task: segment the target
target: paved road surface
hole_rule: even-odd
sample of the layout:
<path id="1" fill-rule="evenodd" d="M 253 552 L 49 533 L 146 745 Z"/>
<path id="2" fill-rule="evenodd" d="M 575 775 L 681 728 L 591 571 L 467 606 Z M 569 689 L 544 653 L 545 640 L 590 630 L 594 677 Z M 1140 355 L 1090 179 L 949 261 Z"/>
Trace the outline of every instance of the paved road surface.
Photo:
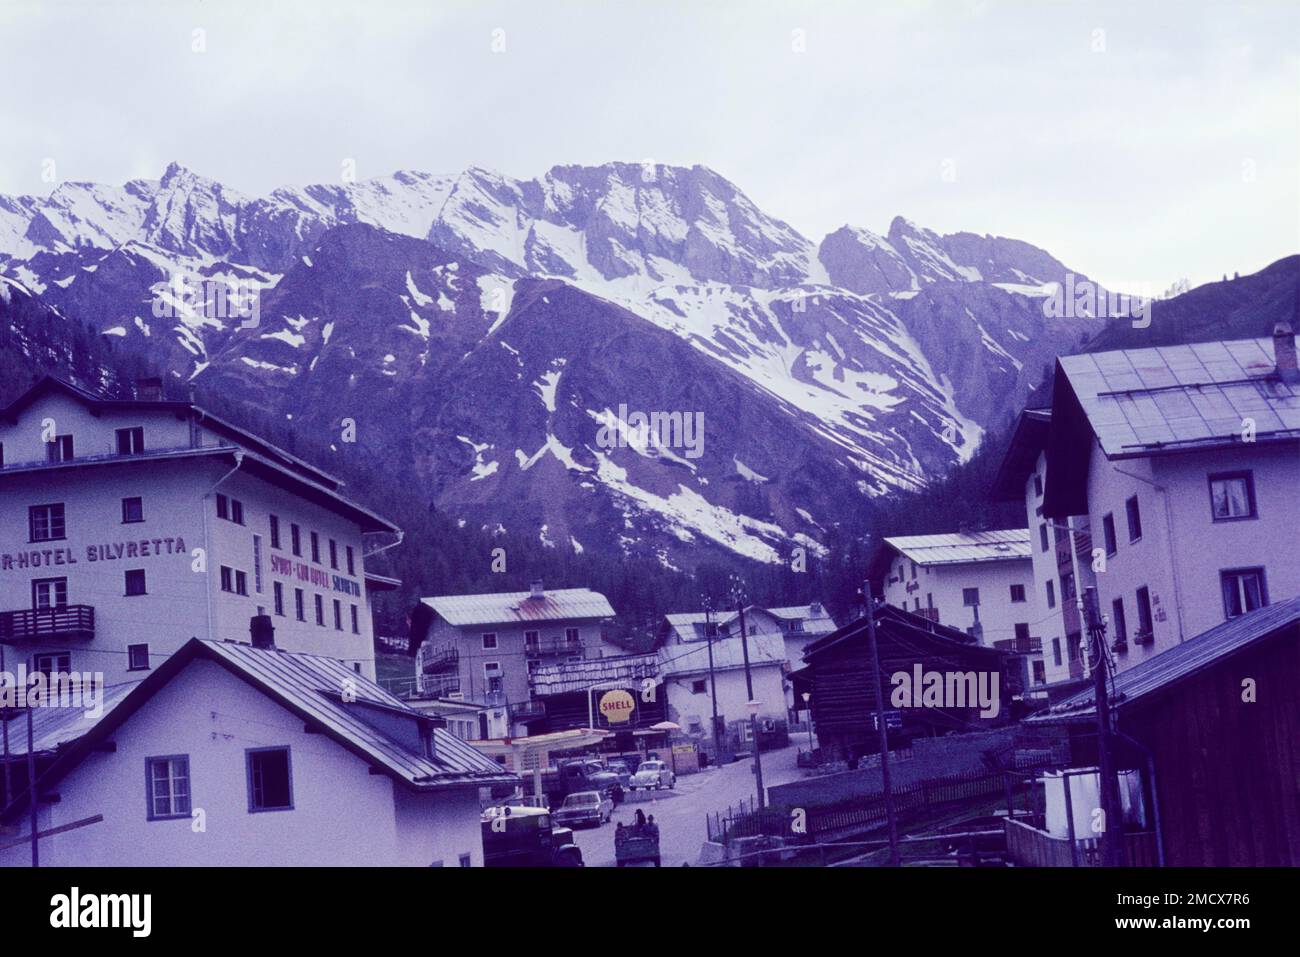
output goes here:
<path id="1" fill-rule="evenodd" d="M 707 840 L 706 815 L 755 797 L 752 759 L 746 758 L 726 766 L 679 777 L 675 789 L 656 792 L 640 792 L 642 796 L 630 797 L 615 810 L 612 821 L 600 827 L 575 831 L 575 837 L 587 866 L 616 866 L 614 851 L 614 832 L 617 822 L 631 823 L 637 807 L 654 816 L 660 828 L 662 866 L 696 865 L 702 844 Z M 803 772 L 796 765 L 798 745 L 792 744 L 783 750 L 762 753 L 762 763 L 765 787 L 800 779 Z"/>

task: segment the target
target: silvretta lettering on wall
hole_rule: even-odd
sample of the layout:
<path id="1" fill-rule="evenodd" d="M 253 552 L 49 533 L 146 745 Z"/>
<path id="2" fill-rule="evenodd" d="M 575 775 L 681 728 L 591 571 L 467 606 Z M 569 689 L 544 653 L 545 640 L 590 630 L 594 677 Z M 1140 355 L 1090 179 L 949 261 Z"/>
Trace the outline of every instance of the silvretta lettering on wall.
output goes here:
<path id="1" fill-rule="evenodd" d="M 81 554 L 85 561 L 92 562 L 145 558 L 186 553 L 184 538 L 164 537 L 122 542 L 87 545 Z M 71 546 L 0 554 L 0 571 L 4 571 L 76 565 L 82 560 Z"/>

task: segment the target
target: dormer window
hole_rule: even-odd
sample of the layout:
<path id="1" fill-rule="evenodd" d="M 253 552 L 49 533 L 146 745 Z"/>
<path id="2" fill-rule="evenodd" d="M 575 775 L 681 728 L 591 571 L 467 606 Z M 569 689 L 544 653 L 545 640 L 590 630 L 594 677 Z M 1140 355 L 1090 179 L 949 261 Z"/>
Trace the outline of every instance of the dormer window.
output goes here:
<path id="1" fill-rule="evenodd" d="M 134 455 L 144 453 L 144 431 L 142 427 L 116 429 L 116 449 L 118 455 Z"/>

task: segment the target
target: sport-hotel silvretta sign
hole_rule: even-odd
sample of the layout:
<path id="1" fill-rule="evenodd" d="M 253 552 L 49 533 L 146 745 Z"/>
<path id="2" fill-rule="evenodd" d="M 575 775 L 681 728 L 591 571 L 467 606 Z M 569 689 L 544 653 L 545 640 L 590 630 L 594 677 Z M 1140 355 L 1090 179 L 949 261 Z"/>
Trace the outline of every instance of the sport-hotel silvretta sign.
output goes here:
<path id="1" fill-rule="evenodd" d="M 30 550 L 13 553 L 0 553 L 0 571 L 20 570 L 75 565 L 84 561 L 92 563 L 125 559 L 136 559 L 187 553 L 184 538 L 161 537 L 157 538 L 88 545 L 79 550 L 70 546 Z"/>
<path id="2" fill-rule="evenodd" d="M 361 597 L 361 589 L 358 583 L 346 577 L 330 573 L 304 562 L 297 562 L 273 554 L 269 560 L 272 574 L 295 579 L 305 583 L 358 597 Z"/>

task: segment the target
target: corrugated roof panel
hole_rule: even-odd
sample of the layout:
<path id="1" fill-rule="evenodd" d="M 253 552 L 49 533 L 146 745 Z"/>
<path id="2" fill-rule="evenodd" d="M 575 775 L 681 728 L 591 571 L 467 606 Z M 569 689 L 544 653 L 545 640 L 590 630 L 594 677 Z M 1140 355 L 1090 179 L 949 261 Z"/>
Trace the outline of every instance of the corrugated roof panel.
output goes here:
<path id="1" fill-rule="evenodd" d="M 337 697 L 347 690 L 358 702 L 406 712 L 415 720 L 422 715 L 342 662 L 329 657 L 254 648 L 246 643 L 204 640 L 203 644 L 238 668 L 268 692 L 306 714 L 414 786 L 484 783 L 509 778 L 495 762 L 443 729 L 434 729 L 434 758 L 411 752 L 405 745 L 391 739 L 363 720 Z"/>
<path id="2" fill-rule="evenodd" d="M 1031 557 L 1029 531 L 1025 528 L 949 534 L 892 537 L 884 539 L 885 543 L 919 565 L 951 564 L 984 561 L 1025 559 Z"/>
<path id="3" fill-rule="evenodd" d="M 1212 665 L 1215 661 L 1300 620 L 1300 596 L 1277 603 L 1225 622 L 1115 675 L 1112 682 L 1113 702 L 1122 707 Z M 1062 701 L 1043 714 L 1032 717 L 1029 721 L 1048 721 L 1082 717 L 1093 712 L 1095 701 L 1093 691 L 1088 689 Z"/>
<path id="4" fill-rule="evenodd" d="M 1252 419 L 1257 433 L 1272 436 L 1294 430 L 1300 438 L 1300 398 L 1295 387 L 1274 376 L 1271 339 L 1257 339 L 1118 351 L 1090 356 L 1063 357 L 1060 362 L 1107 456 L 1140 453 L 1183 443 L 1213 445 L 1239 442 L 1244 418 Z"/>
<path id="5" fill-rule="evenodd" d="M 605 596 L 585 588 L 546 590 L 541 598 L 533 598 L 529 591 L 431 597 L 421 600 L 451 625 L 460 626 L 612 618 L 615 613 Z"/>

